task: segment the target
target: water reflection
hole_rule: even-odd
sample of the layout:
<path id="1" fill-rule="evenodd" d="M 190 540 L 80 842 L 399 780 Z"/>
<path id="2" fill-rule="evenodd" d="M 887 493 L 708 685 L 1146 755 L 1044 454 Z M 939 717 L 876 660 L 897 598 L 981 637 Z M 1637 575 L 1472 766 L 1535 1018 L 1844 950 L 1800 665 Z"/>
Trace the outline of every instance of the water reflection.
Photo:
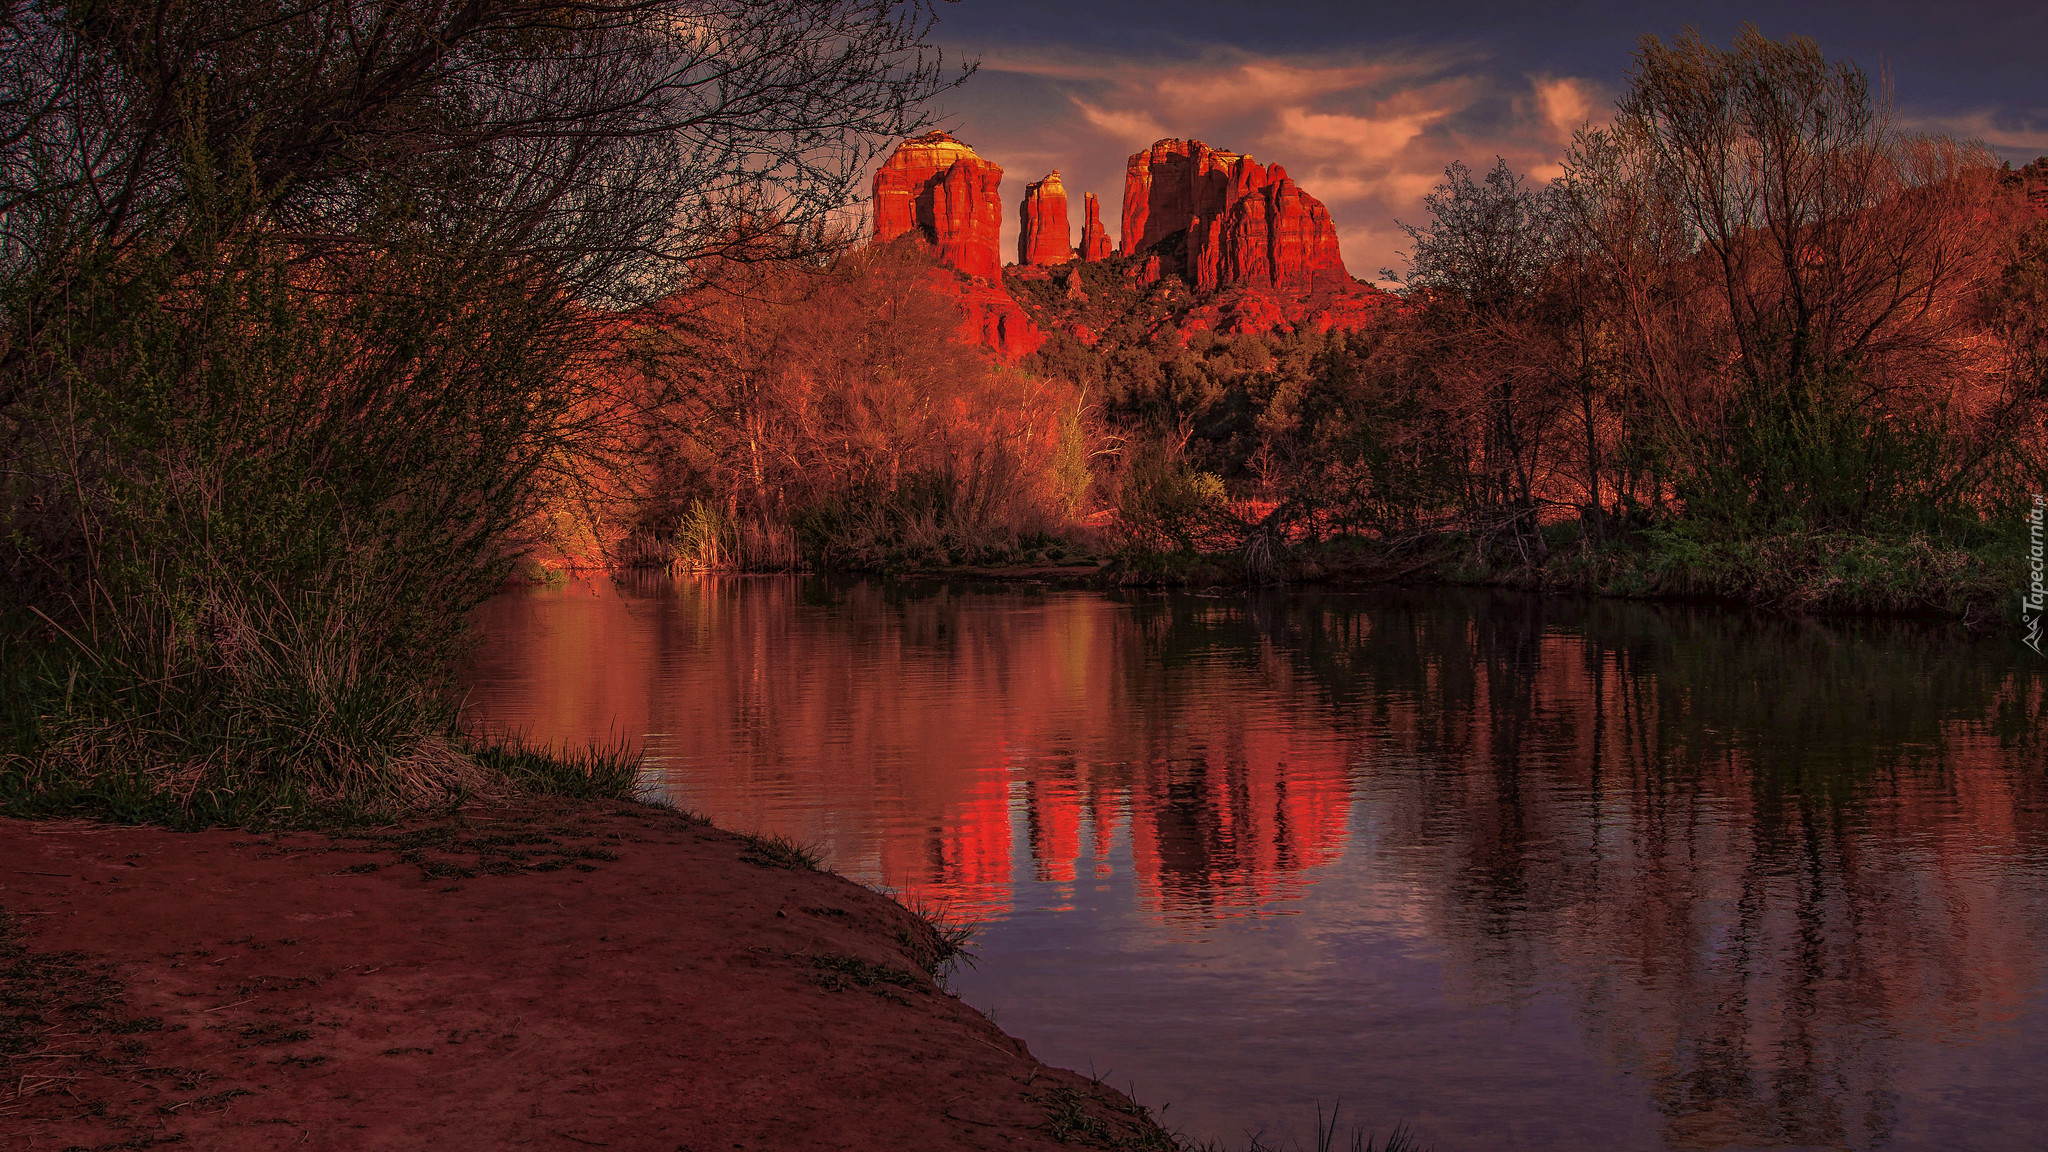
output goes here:
<path id="1" fill-rule="evenodd" d="M 471 681 L 480 716 L 558 739 L 642 733 L 665 790 L 723 823 L 816 841 L 838 869 L 991 920 L 984 968 L 966 987 L 1048 1057 L 1111 1059 L 1170 1097 L 1197 1135 L 1296 1129 L 1312 1096 L 1362 1095 L 1452 1147 L 2004 1147 L 2032 1132 L 2048 915 L 2045 678 L 2010 646 L 1911 623 L 1820 624 L 1693 608 L 1433 592 L 1134 598 L 782 579 L 595 585 L 494 601 Z"/>

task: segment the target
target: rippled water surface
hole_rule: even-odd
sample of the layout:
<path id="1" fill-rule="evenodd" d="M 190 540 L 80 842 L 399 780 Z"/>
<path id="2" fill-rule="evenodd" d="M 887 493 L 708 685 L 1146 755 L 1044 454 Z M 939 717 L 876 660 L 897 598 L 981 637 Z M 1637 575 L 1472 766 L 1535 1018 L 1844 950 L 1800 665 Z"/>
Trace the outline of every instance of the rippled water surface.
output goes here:
<path id="1" fill-rule="evenodd" d="M 549 740 L 627 737 L 645 745 L 659 791 L 727 826 L 814 842 L 834 869 L 984 922 L 979 963 L 954 985 L 1049 1062 L 1104 1074 L 1191 1135 L 1242 1147 L 1247 1135 L 1311 1144 L 1318 1100 L 1384 1130 L 1403 1120 L 1442 1152 L 1489 1149 L 2035 1148 L 2048 1111 L 2048 676 L 2012 640 L 1905 622 L 1797 622 L 1725 610 L 1435 591 L 1165 597 L 767 578 L 602 582 L 506 595 L 482 609 L 484 642 L 469 676 L 475 716 Z"/>

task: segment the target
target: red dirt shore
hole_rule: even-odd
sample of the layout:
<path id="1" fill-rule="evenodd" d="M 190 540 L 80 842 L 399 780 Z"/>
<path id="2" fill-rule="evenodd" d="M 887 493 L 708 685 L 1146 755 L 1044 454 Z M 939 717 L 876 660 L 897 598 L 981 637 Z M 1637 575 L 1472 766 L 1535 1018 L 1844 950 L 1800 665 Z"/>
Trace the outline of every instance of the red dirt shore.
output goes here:
<path id="1" fill-rule="evenodd" d="M 587 1149 L 1027 1149 L 1172 1146 L 1127 1099 L 1074 1073 L 1049 1068 L 924 973 L 941 946 L 929 925 L 886 898 L 833 875 L 783 867 L 747 839 L 637 804 L 559 804 L 482 812 L 376 832 L 261 835 L 0 819 L 0 1148 L 141 1148 L 169 1142 L 204 1149 Z"/>

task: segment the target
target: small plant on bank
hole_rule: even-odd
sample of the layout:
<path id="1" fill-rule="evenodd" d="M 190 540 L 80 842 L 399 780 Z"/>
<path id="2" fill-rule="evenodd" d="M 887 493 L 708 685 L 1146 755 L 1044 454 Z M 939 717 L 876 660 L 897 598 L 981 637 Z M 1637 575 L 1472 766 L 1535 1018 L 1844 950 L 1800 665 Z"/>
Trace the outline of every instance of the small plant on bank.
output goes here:
<path id="1" fill-rule="evenodd" d="M 854 956 L 835 954 L 823 954 L 810 957 L 817 974 L 817 983 L 829 990 L 838 990 L 850 983 L 861 988 L 874 989 L 878 984 L 909 990 L 916 990 L 924 986 L 923 979 L 909 971 L 866 961 Z"/>
<path id="2" fill-rule="evenodd" d="M 956 918 L 946 910 L 912 898 L 899 900 L 916 917 L 917 928 L 903 930 L 898 937 L 906 952 L 932 979 L 942 982 L 962 965 L 973 967 L 977 958 L 970 946 L 983 927 L 977 922 Z"/>
<path id="3" fill-rule="evenodd" d="M 472 753 L 479 764 L 496 777 L 525 793 L 580 799 L 634 799 L 639 791 L 643 757 L 622 741 L 594 745 L 580 750 L 537 747 L 515 737 L 477 747 Z"/>
<path id="4" fill-rule="evenodd" d="M 779 868 L 797 871 L 823 871 L 821 859 L 815 847 L 801 844 L 779 834 L 740 834 L 748 844 L 739 857 L 742 861 L 764 867 Z"/>

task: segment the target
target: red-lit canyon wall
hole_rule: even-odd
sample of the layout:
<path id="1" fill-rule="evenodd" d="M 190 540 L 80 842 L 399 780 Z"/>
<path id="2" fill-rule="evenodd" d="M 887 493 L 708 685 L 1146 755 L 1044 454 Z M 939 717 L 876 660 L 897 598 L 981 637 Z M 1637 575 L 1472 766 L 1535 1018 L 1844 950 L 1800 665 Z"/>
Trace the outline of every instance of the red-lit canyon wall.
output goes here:
<path id="1" fill-rule="evenodd" d="M 1392 297 L 1353 280 L 1344 266 L 1334 223 L 1325 205 L 1299 187 L 1280 165 L 1263 166 L 1248 155 L 1214 149 L 1199 140 L 1163 139 L 1127 159 L 1121 254 L 1131 260 L 1128 284 L 1141 292 L 1166 279 L 1194 290 L 1144 301 L 1092 300 L 1075 281 L 1061 300 L 1003 283 L 999 252 L 1001 169 L 946 132 L 932 132 L 901 143 L 875 175 L 875 236 L 885 242 L 910 233 L 923 237 L 943 263 L 985 283 L 959 285 L 964 333 L 1012 362 L 1042 346 L 1048 328 L 1057 328 L 1092 346 L 1105 317 L 1142 307 L 1151 336 L 1185 340 L 1197 330 L 1232 335 L 1300 330 L 1360 329 L 1376 323 Z M 1086 195 L 1079 247 L 1075 249 L 1066 189 L 1057 171 L 1028 186 L 1018 209 L 1020 228 L 1014 277 L 1043 279 L 1045 269 L 1113 255 L 1096 196 Z"/>
<path id="2" fill-rule="evenodd" d="M 1123 216 L 1124 255 L 1157 254 L 1180 261 L 1189 280 L 1203 293 L 1236 286 L 1263 288 L 1289 298 L 1350 287 L 1353 283 L 1342 261 L 1336 231 L 1325 205 L 1299 188 L 1280 165 L 1265 168 L 1247 155 L 1214 150 L 1200 141 L 1166 139 L 1128 158 Z"/>
<path id="3" fill-rule="evenodd" d="M 902 142 L 874 177 L 875 238 L 881 243 L 915 231 L 932 244 L 943 261 L 968 274 L 995 282 L 1001 277 L 1000 236 L 1003 209 L 1000 194 L 1002 169 L 944 131 L 934 131 Z"/>

